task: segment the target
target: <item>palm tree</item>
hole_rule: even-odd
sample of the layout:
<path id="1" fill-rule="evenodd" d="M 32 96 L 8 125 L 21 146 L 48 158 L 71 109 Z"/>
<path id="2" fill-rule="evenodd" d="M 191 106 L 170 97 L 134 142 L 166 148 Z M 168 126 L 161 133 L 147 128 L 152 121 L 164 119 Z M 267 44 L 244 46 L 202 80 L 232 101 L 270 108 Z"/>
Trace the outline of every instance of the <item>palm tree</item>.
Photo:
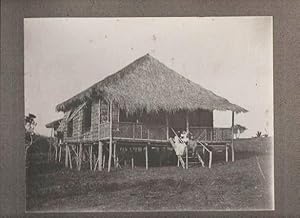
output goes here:
<path id="1" fill-rule="evenodd" d="M 247 131 L 247 128 L 239 124 L 235 124 L 237 125 L 234 125 L 233 132 L 235 136 L 235 138 L 239 138 L 240 137 L 240 133 L 241 135 L 246 129 Z"/>
<path id="2" fill-rule="evenodd" d="M 257 137 L 261 137 L 262 133 L 261 131 L 257 131 L 256 136 Z"/>

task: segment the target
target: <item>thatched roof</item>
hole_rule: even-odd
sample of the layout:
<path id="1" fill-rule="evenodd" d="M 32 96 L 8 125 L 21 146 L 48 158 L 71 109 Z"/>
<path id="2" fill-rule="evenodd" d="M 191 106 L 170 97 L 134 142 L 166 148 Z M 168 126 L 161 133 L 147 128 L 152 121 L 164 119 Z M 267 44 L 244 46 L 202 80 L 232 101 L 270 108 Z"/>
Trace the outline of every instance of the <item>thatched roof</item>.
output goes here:
<path id="1" fill-rule="evenodd" d="M 215 110 L 229 110 L 237 112 L 247 112 L 247 110 L 237 105 L 230 103 L 227 99 L 223 98 L 182 76 L 148 54 L 136 60 L 116 73 L 109 76 L 73 97 L 56 106 L 56 111 L 67 111 L 90 99 L 101 97 L 112 100 L 120 105 L 120 108 L 125 109 L 127 112 L 132 113 L 138 110 L 154 111 L 158 111 L 162 110 L 172 112 L 179 110 L 194 110 L 198 109 Z"/>
<path id="2" fill-rule="evenodd" d="M 46 126 L 45 124 L 46 128 L 57 128 L 60 124 L 61 120 L 62 122 L 62 117 L 61 119 L 55 120 L 51 122 L 46 124 Z"/>

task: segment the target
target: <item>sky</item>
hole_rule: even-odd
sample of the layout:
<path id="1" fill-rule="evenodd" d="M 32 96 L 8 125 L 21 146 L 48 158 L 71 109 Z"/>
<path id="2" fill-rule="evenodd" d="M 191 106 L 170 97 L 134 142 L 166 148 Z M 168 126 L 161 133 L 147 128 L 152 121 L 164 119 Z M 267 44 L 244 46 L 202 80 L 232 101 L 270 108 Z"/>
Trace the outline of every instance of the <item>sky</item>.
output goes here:
<path id="1" fill-rule="evenodd" d="M 55 106 L 73 96 L 109 75 L 116 72 L 138 58 L 148 53 L 178 73 L 236 104 L 246 108 L 250 112 L 237 114 L 235 118 L 235 122 L 248 128 L 240 137 L 252 137 L 259 131 L 273 136 L 273 42 L 272 17 L 193 17 L 177 18 L 172 18 L 24 18 L 24 27 L 25 114 L 32 113 L 37 116 L 36 120 L 38 124 L 36 130 L 39 134 L 50 135 L 50 130 L 45 128 L 45 124 L 63 116 L 63 114 L 55 112 Z M 214 111 L 214 127 L 231 127 L 231 112 L 222 112 Z"/>

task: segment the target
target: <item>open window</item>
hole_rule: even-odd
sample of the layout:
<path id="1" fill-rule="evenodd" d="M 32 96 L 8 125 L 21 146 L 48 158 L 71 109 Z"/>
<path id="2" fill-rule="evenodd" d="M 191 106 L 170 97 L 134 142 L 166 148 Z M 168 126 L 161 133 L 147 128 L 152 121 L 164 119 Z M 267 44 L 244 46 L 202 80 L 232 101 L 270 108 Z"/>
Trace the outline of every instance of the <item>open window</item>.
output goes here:
<path id="1" fill-rule="evenodd" d="M 83 111 L 83 132 L 87 132 L 91 130 L 91 124 L 92 112 L 91 105 L 92 107 L 91 103 L 88 103 L 84 106 Z"/>
<path id="2" fill-rule="evenodd" d="M 72 119 L 68 121 L 67 126 L 67 137 L 72 137 L 73 135 L 73 119 Z"/>
<path id="3" fill-rule="evenodd" d="M 105 123 L 109 122 L 109 106 L 107 102 L 103 100 L 101 102 L 100 117 L 100 123 Z"/>

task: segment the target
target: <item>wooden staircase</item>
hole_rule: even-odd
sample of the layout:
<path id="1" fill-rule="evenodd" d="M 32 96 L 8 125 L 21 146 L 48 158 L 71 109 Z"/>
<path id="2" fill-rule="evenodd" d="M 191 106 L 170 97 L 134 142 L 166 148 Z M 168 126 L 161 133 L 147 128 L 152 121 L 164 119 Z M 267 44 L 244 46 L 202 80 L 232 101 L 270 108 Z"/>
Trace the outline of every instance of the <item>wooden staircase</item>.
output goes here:
<path id="1" fill-rule="evenodd" d="M 186 155 L 182 157 L 184 161 L 186 164 L 185 168 L 186 167 L 187 168 L 195 166 L 199 164 L 200 164 L 203 168 L 205 164 L 204 163 L 203 157 L 200 156 L 202 155 L 197 152 L 196 151 L 194 155 L 192 151 L 193 150 L 188 150 L 188 155 Z M 188 161 L 185 159 L 188 158 Z"/>

